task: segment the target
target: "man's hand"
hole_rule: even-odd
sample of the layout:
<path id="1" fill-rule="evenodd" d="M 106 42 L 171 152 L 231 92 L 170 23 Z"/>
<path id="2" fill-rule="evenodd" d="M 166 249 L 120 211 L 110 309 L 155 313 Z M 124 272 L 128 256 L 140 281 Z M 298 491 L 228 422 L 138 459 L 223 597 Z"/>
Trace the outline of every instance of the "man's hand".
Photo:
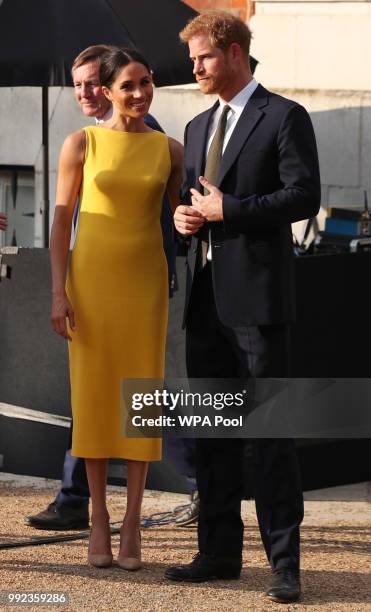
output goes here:
<path id="1" fill-rule="evenodd" d="M 7 226 L 7 218 L 5 214 L 4 213 L 0 213 L 0 230 L 6 230 Z"/>
<path id="2" fill-rule="evenodd" d="M 190 190 L 192 194 L 192 204 L 195 209 L 202 214 L 203 217 L 208 221 L 214 222 L 223 220 L 223 193 L 218 188 L 211 184 L 208 180 L 201 176 L 199 180 L 202 186 L 206 188 L 209 192 L 209 194 L 205 196 L 193 188 Z"/>
<path id="3" fill-rule="evenodd" d="M 177 231 L 181 234 L 186 236 L 191 235 L 196 233 L 200 228 L 204 224 L 205 220 L 202 214 L 192 206 L 184 205 L 179 205 L 176 209 L 174 215 L 174 221 Z"/>

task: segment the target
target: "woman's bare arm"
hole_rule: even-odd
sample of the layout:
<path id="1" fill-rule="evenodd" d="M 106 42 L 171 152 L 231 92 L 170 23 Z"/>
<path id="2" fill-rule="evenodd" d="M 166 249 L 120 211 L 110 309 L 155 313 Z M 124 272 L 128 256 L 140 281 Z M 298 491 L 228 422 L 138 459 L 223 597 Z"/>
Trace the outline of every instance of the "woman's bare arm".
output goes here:
<path id="1" fill-rule="evenodd" d="M 170 203 L 173 212 L 174 214 L 176 208 L 179 204 L 180 196 L 180 190 L 182 179 L 184 148 L 177 140 L 169 137 L 169 147 L 172 167 L 167 186 L 167 191 Z"/>
<path id="2" fill-rule="evenodd" d="M 66 317 L 68 317 L 71 329 L 74 329 L 74 314 L 65 292 L 65 285 L 71 233 L 73 214 L 81 184 L 86 144 L 85 132 L 81 130 L 68 136 L 64 142 L 60 155 L 57 186 L 56 203 L 50 243 L 52 278 L 52 322 L 54 330 L 68 340 L 72 339 L 67 332 Z"/>

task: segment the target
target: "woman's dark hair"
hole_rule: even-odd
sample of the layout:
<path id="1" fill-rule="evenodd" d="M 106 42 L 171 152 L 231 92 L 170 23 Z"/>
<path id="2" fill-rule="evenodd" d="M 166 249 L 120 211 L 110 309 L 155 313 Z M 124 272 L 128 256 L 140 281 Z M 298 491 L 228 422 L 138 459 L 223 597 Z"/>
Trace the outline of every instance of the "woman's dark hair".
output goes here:
<path id="1" fill-rule="evenodd" d="M 100 57 L 100 82 L 102 86 L 111 87 L 121 69 L 131 63 L 136 62 L 141 64 L 151 73 L 150 67 L 147 61 L 139 52 L 134 49 L 121 47 L 113 47 Z"/>

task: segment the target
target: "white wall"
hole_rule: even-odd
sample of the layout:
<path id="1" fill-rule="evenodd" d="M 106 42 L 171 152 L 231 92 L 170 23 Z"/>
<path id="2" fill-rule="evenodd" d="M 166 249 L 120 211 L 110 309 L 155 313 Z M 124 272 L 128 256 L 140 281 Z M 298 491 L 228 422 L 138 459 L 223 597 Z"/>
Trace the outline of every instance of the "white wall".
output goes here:
<path id="1" fill-rule="evenodd" d="M 206 96 L 200 92 L 198 85 L 188 85 L 190 86 L 161 88 L 156 90 L 151 108 L 151 113 L 155 116 L 162 126 L 166 133 L 183 143 L 184 128 L 189 121 L 198 114 L 204 111 L 214 104 L 216 97 L 211 95 Z"/>
<path id="2" fill-rule="evenodd" d="M 371 72 L 370 68 L 371 50 L 371 2 L 367 0 L 355 0 L 351 2 L 313 0 L 298 2 L 294 0 L 256 0 L 256 13 L 249 24 L 253 34 L 252 53 L 260 62 L 257 71 L 258 78 L 265 86 L 302 103 L 311 113 L 318 144 L 322 184 L 322 209 L 318 219 L 321 227 L 329 205 L 358 206 L 363 205 L 363 190 L 368 188 L 371 198 Z M 299 232 L 300 224 L 296 224 L 293 230 Z"/>
<path id="3" fill-rule="evenodd" d="M 41 88 L 18 87 L 16 88 L 0 88 L 0 165 L 25 165 L 34 166 L 35 170 L 35 246 L 42 246 L 42 154 L 41 150 L 42 134 L 41 99 Z M 49 88 L 49 128 L 50 150 L 50 202 L 51 206 L 50 219 L 52 221 L 55 198 L 56 174 L 59 152 L 64 139 L 67 134 L 89 123 L 81 114 L 74 99 L 72 88 Z"/>
<path id="4" fill-rule="evenodd" d="M 325 2 L 319 1 L 303 2 L 272 0 L 268 1 L 256 0 L 256 15 L 249 21 L 254 37 L 251 51 L 261 61 L 260 72 L 261 78 L 269 87 L 278 88 L 352 90 L 371 90 L 371 73 L 369 65 L 371 54 L 371 2 L 367 0 L 358 0 L 351 2 Z"/>

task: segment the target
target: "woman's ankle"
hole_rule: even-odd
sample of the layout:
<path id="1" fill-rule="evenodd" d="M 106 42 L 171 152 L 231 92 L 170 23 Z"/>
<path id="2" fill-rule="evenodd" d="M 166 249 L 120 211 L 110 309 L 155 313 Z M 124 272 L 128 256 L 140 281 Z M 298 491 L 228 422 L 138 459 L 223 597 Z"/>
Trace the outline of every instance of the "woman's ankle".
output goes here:
<path id="1" fill-rule="evenodd" d="M 95 512 L 91 514 L 91 525 L 96 524 L 96 525 L 109 523 L 110 517 L 108 511 L 104 512 L 104 511 L 100 512 Z"/>
<path id="2" fill-rule="evenodd" d="M 129 530 L 140 530 L 141 522 L 140 517 L 124 517 L 122 524 L 122 527 Z"/>

